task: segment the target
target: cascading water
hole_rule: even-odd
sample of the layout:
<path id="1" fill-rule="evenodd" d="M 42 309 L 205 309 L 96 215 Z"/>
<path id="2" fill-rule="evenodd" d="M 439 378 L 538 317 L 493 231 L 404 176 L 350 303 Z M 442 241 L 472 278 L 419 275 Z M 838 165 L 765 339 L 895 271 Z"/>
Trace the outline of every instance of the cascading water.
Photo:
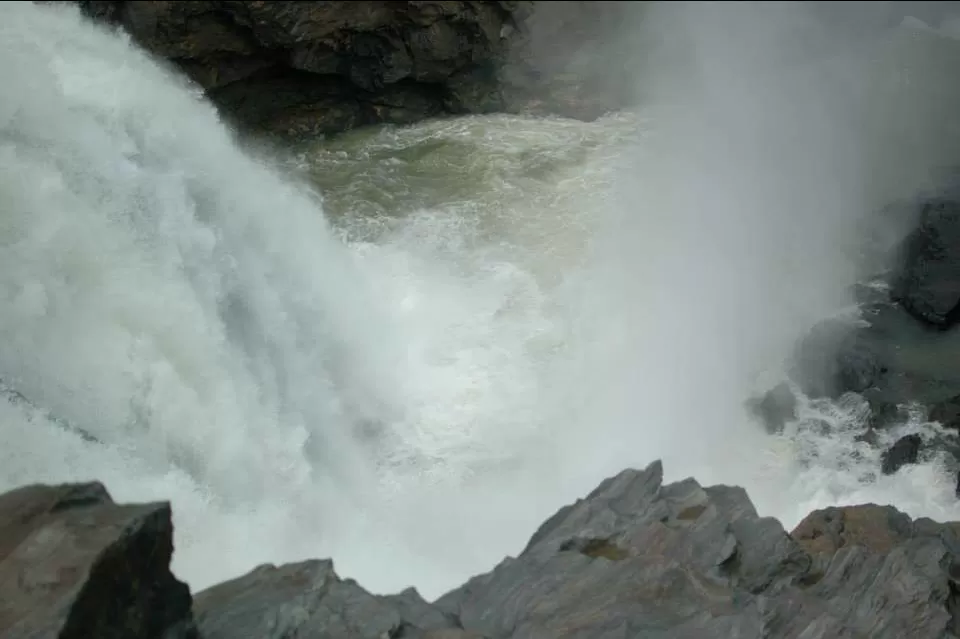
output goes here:
<path id="1" fill-rule="evenodd" d="M 916 113 L 914 99 L 859 120 L 866 97 L 844 90 L 869 56 L 806 44 L 815 29 L 794 4 L 664 8 L 648 19 L 678 35 L 670 64 L 641 74 L 656 100 L 647 116 L 613 115 L 592 123 L 504 116 L 477 117 L 366 131 L 307 145 L 291 166 L 242 151 L 208 105 L 187 84 L 119 36 L 86 23 L 70 8 L 7 2 L 0 11 L 0 296 L 0 427 L 4 440 L 0 489 L 26 483 L 100 478 L 118 500 L 171 499 L 177 528 L 176 571 L 197 589 L 262 563 L 333 555 L 340 571 L 379 591 L 415 584 L 431 597 L 520 548 L 540 520 L 611 473 L 663 457 L 668 475 L 744 484 L 762 511 L 793 525 L 810 507 L 861 501 L 891 502 L 915 514 L 960 517 L 942 467 L 927 464 L 877 479 L 877 453 L 852 438 L 858 404 L 804 404 L 804 415 L 781 439 L 765 436 L 742 405 L 760 373 L 776 373 L 792 343 L 811 322 L 844 306 L 853 271 L 844 254 L 862 210 L 923 180 L 917 159 L 930 144 L 895 162 L 875 134 L 893 119 Z M 818 419 L 830 423 L 829 436 L 807 426 Z M 926 129 L 917 139 L 942 140 L 942 130 Z M 757 57 L 775 41 L 780 58 Z"/>

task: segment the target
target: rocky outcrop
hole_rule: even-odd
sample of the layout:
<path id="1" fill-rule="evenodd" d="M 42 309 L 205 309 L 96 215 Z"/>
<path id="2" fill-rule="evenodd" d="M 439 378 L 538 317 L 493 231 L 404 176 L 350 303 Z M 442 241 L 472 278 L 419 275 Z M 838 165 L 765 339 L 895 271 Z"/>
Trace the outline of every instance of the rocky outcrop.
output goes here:
<path id="1" fill-rule="evenodd" d="M 791 378 L 804 393 L 813 398 L 836 398 L 852 392 L 866 398 L 871 412 L 864 425 L 866 440 L 874 439 L 869 431 L 903 425 L 910 414 L 904 409 L 912 405 L 927 411 L 927 420 L 940 423 L 946 432 L 919 447 L 917 435 L 904 438 L 884 453 L 882 473 L 890 473 L 922 457 L 943 453 L 960 468 L 960 442 L 956 428 L 960 418 L 960 327 L 956 326 L 960 301 L 960 202 L 956 187 L 948 186 L 933 196 L 891 206 L 883 215 L 896 215 L 895 227 L 912 221 L 912 227 L 900 242 L 893 242 L 877 262 L 885 269 L 869 286 L 858 284 L 859 317 L 853 318 L 833 318 L 822 321 L 800 340 L 791 367 Z M 882 219 L 881 226 L 890 225 L 890 220 Z"/>
<path id="2" fill-rule="evenodd" d="M 939 328 L 948 328 L 960 321 L 960 202 L 952 199 L 940 198 L 923 203 L 919 226 L 912 232 L 906 243 L 902 263 L 894 282 L 893 296 L 907 312 L 921 321 Z"/>
<path id="3" fill-rule="evenodd" d="M 622 104 L 624 83 L 610 73 L 609 57 L 591 49 L 610 39 L 610 31 L 644 3 L 591 2 L 554 3 L 508 2 L 481 1 L 433 2 L 351 1 L 347 2 L 119 1 L 80 0 L 79 4 L 89 16 L 122 27 L 144 49 L 172 61 L 196 82 L 220 108 L 242 127 L 290 135 L 338 132 L 361 125 L 382 122 L 407 123 L 442 114 L 534 110 L 591 119 Z"/>
<path id="4" fill-rule="evenodd" d="M 168 568 L 173 549 L 171 514 L 169 504 L 116 505 L 100 483 L 53 486 L 27 486 L 0 496 L 0 636 L 9 639 L 135 639 L 196 639 L 197 635 L 192 618 L 190 593 L 186 585 L 176 580 Z"/>
<path id="5" fill-rule="evenodd" d="M 775 519 L 759 517 L 743 489 L 727 486 L 701 487 L 693 478 L 664 486 L 659 461 L 642 470 L 627 470 L 603 482 L 585 498 L 563 508 L 541 526 L 521 553 L 429 604 L 412 589 L 391 596 L 373 596 L 351 580 L 338 577 L 330 560 L 255 568 L 251 573 L 196 594 L 192 605 L 200 634 L 207 639 L 306 637 L 456 639 L 560 637 L 764 638 L 831 639 L 839 637 L 881 639 L 958 637 L 959 524 L 940 524 L 925 519 L 913 520 L 893 508 L 870 505 L 814 511 L 789 535 Z M 185 588 L 169 576 L 169 512 L 165 506 L 116 506 L 98 484 L 62 487 L 29 487 L 0 497 L 0 510 L 9 522 L 0 537 L 0 625 L 10 637 L 187 637 L 193 632 Z M 72 543 L 64 543 L 65 531 L 73 531 Z"/>

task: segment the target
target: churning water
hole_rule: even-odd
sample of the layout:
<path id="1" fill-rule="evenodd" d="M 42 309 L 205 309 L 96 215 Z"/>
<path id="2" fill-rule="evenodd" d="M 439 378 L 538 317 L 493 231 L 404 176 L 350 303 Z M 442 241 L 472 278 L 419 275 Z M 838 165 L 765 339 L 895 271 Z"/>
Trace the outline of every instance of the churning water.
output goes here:
<path id="1" fill-rule="evenodd" d="M 877 479 L 877 452 L 854 440 L 859 405 L 805 405 L 805 417 L 781 438 L 768 437 L 743 409 L 748 393 L 777 377 L 793 341 L 814 321 L 847 305 L 846 288 L 855 276 L 848 255 L 859 219 L 897 174 L 905 191 L 923 180 L 898 172 L 875 134 L 916 105 L 888 100 L 865 121 L 847 116 L 865 103 L 864 95 L 843 90 L 865 57 L 819 46 L 813 60 L 791 28 L 780 34 L 784 9 L 702 9 L 697 17 L 669 8 L 660 19 L 688 38 L 677 68 L 644 76 L 660 98 L 646 113 L 610 116 L 593 123 L 508 116 L 469 117 L 402 128 L 378 128 L 303 146 L 281 161 L 242 151 L 214 112 L 181 80 L 120 37 L 87 24 L 71 9 L 6 2 L 0 10 L 0 427 L 0 490 L 27 483 L 101 479 L 117 500 L 172 500 L 177 531 L 174 570 L 198 589 L 261 564 L 332 555 L 341 572 L 380 592 L 413 584 L 432 597 L 520 548 L 541 520 L 610 474 L 663 457 L 668 475 L 746 485 L 760 510 L 792 525 L 813 506 L 864 501 L 891 502 L 913 514 L 960 518 L 944 468 L 932 463 Z M 915 156 L 898 159 L 915 170 L 924 140 L 944 137 L 918 118 Z M 755 55 L 776 39 L 783 61 Z"/>

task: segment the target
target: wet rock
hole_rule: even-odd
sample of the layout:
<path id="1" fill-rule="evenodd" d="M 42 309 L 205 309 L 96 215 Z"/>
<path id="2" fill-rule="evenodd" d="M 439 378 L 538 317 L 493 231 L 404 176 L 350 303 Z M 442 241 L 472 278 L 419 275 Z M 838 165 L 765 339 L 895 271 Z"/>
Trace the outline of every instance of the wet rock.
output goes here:
<path id="1" fill-rule="evenodd" d="M 836 398 L 848 392 L 863 392 L 877 384 L 886 371 L 881 361 L 875 345 L 867 339 L 858 324 L 846 319 L 830 319 L 817 324 L 799 343 L 793 358 L 791 376 L 805 394 L 813 398 L 824 397 Z"/>
<path id="2" fill-rule="evenodd" d="M 169 572 L 169 564 L 173 550 L 171 512 L 168 504 L 116 505 L 100 483 L 53 486 L 28 486 L 0 495 L 0 635 L 6 638 L 56 639 L 196 639 L 189 589 Z"/>
<path id="3" fill-rule="evenodd" d="M 915 434 L 911 434 L 901 438 L 882 454 L 881 459 L 881 472 L 887 476 L 896 472 L 905 465 L 917 463 L 921 447 L 923 443 L 921 437 Z"/>
<path id="4" fill-rule="evenodd" d="M 294 136 L 337 132 L 365 124 L 413 122 L 447 113 L 542 112 L 591 119 L 624 105 L 623 87 L 629 84 L 610 77 L 610 34 L 643 3 L 592 2 L 544 3 L 479 1 L 435 2 L 398 2 L 365 0 L 346 2 L 147 2 L 79 0 L 78 4 L 92 18 L 120 25 L 144 48 L 175 63 L 206 92 L 236 123 L 248 129 Z"/>
<path id="5" fill-rule="evenodd" d="M 894 281 L 893 296 L 913 317 L 932 326 L 940 328 L 948 328 L 957 322 L 960 299 L 960 201 L 944 198 L 938 198 L 923 203 L 919 226 L 908 238 L 903 253 L 902 264 Z"/>
<path id="6" fill-rule="evenodd" d="M 960 396 L 955 396 L 944 400 L 932 406 L 929 412 L 929 420 L 939 422 L 943 428 L 947 429 L 960 430 Z"/>
<path id="7" fill-rule="evenodd" d="M 317 560 L 277 567 L 270 565 L 261 566 L 246 575 L 208 589 L 196 595 L 194 609 L 198 625 L 204 639 L 280 639 L 288 637 L 323 637 L 331 639 L 380 639 L 384 637 L 445 637 L 441 631 L 457 630 L 456 625 L 438 610 L 430 606 L 412 589 L 395 596 L 379 597 L 370 594 L 353 581 L 339 579 L 330 560 Z"/>
<path id="8" fill-rule="evenodd" d="M 749 406 L 753 412 L 763 423 L 768 433 L 773 434 L 782 432 L 786 424 L 797 418 L 797 399 L 790 387 L 785 383 L 781 383 L 765 393 L 761 398 L 750 401 Z"/>

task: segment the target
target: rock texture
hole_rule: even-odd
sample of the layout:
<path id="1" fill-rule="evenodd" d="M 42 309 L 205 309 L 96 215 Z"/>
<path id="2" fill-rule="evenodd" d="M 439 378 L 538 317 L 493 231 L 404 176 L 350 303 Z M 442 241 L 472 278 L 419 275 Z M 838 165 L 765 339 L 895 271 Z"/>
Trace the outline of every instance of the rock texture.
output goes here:
<path id="1" fill-rule="evenodd" d="M 789 535 L 776 520 L 759 517 L 743 489 L 727 486 L 701 487 L 693 478 L 664 486 L 659 461 L 642 470 L 628 470 L 606 480 L 585 498 L 563 508 L 542 525 L 522 552 L 430 604 L 411 589 L 392 596 L 373 596 L 351 580 L 338 577 L 330 560 L 258 567 L 250 573 L 197 594 L 192 604 L 200 635 L 208 639 L 315 637 L 362 639 L 604 638 L 722 639 L 957 638 L 960 524 L 911 519 L 893 508 L 870 505 L 815 511 Z M 0 497 L 0 510 L 6 517 L 0 540 L 0 625 L 5 637 L 193 637 L 187 590 L 169 576 L 169 512 L 165 506 L 116 506 L 99 484 L 59 487 L 29 487 Z M 56 530 L 75 530 L 72 545 Z"/>
<path id="2" fill-rule="evenodd" d="M 911 315 L 924 322 L 940 328 L 948 328 L 958 322 L 960 307 L 960 201 L 944 198 L 938 198 L 924 203 L 919 225 L 911 234 L 906 243 L 903 260 L 896 278 L 893 296 Z"/>
<path id="3" fill-rule="evenodd" d="M 622 104 L 624 84 L 610 68 L 610 57 L 590 51 L 609 38 L 610 31 L 644 3 L 593 2 L 551 3 L 474 1 L 348 1 L 344 2 L 124 1 L 81 0 L 79 4 L 88 15 L 123 28 L 144 48 L 175 63 L 205 90 L 211 99 L 243 127 L 290 135 L 337 132 L 365 124 L 384 122 L 407 123 L 442 114 L 534 110 L 591 119 Z"/>
<path id="4" fill-rule="evenodd" d="M 100 483 L 53 486 L 27 486 L 0 496 L 0 636 L 9 639 L 135 639 L 193 639 L 197 637 L 192 618 L 190 593 L 186 585 L 176 580 L 168 568 L 173 549 L 171 515 L 169 504 L 116 505 Z"/>

